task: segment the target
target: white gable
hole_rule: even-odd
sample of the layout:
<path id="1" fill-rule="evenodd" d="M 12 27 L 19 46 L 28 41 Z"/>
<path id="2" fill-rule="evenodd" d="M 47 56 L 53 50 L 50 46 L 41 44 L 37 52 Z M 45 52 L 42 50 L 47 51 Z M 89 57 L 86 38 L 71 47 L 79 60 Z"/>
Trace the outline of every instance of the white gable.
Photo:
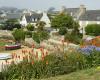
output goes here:
<path id="1" fill-rule="evenodd" d="M 43 15 L 41 19 L 40 20 L 40 21 L 44 21 L 46 24 L 45 28 L 46 27 L 50 27 L 50 21 L 49 17 L 48 17 L 46 12 L 43 12 Z"/>

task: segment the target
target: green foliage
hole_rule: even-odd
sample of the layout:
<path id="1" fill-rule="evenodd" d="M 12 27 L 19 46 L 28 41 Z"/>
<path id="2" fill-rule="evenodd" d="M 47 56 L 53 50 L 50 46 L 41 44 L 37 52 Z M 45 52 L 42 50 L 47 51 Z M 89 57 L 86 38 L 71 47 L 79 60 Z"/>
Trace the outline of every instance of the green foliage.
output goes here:
<path id="1" fill-rule="evenodd" d="M 56 16 L 52 19 L 51 24 L 51 26 L 56 29 L 59 29 L 61 27 L 65 27 L 69 29 L 73 28 L 74 24 L 73 25 L 74 21 L 73 18 L 69 15 L 64 14 L 60 14 Z"/>
<path id="2" fill-rule="evenodd" d="M 67 32 L 67 31 L 66 27 L 61 27 L 59 30 L 59 34 L 61 35 L 65 35 Z"/>
<path id="3" fill-rule="evenodd" d="M 38 32 L 33 32 L 32 39 L 33 37 L 33 41 L 34 40 L 38 43 L 39 43 L 44 40 L 49 38 L 49 35 L 47 31 L 36 31 Z"/>
<path id="4" fill-rule="evenodd" d="M 87 60 L 87 66 L 90 67 L 95 67 L 100 65 L 100 52 L 99 51 L 95 51 L 95 49 L 91 54 L 85 55 L 85 56 Z"/>
<path id="5" fill-rule="evenodd" d="M 85 31 L 87 35 L 96 36 L 100 35 L 100 25 L 98 24 L 90 24 L 85 27 Z"/>
<path id="6" fill-rule="evenodd" d="M 6 30 L 4 29 L 10 30 L 14 30 L 12 29 L 16 28 L 20 29 L 21 27 L 21 25 L 20 25 L 18 20 L 16 19 L 8 19 L 4 24 L 4 25 L 3 29 Z"/>
<path id="7" fill-rule="evenodd" d="M 80 34 L 79 35 L 71 34 L 65 34 L 65 40 L 76 44 L 80 44 L 80 43 L 82 40 L 82 38 Z"/>
<path id="8" fill-rule="evenodd" d="M 28 24 L 26 27 L 28 31 L 34 31 L 34 26 L 32 24 Z"/>
<path id="9" fill-rule="evenodd" d="M 24 33 L 23 29 L 14 29 L 13 33 L 12 34 L 15 39 L 15 40 L 19 42 L 24 40 L 25 38 L 25 31 Z"/>
<path id="10" fill-rule="evenodd" d="M 21 79 L 30 80 L 32 78 L 38 78 L 36 79 L 43 78 L 54 76 L 66 74 L 77 70 L 78 69 L 82 69 L 84 68 L 85 60 L 84 61 L 85 57 L 80 53 L 72 52 L 74 53 L 68 53 L 64 55 L 60 54 L 51 54 L 45 57 L 44 60 L 40 61 L 42 60 L 34 60 L 34 55 L 29 61 L 26 59 L 20 63 L 16 65 L 17 64 L 13 64 L 9 66 L 8 65 L 8 69 L 4 69 L 2 73 L 4 75 L 5 79 L 10 80 L 14 79 L 18 79 L 23 80 Z M 34 61 L 34 64 L 32 64 L 32 61 Z"/>
<path id="11" fill-rule="evenodd" d="M 43 31 L 44 29 L 44 25 L 45 27 L 46 23 L 42 21 L 38 21 L 40 22 L 37 22 L 36 27 L 37 25 L 37 30 L 39 31 Z"/>
<path id="12" fill-rule="evenodd" d="M 32 38 L 32 32 L 30 31 L 25 31 L 25 36 L 30 38 L 31 36 Z"/>

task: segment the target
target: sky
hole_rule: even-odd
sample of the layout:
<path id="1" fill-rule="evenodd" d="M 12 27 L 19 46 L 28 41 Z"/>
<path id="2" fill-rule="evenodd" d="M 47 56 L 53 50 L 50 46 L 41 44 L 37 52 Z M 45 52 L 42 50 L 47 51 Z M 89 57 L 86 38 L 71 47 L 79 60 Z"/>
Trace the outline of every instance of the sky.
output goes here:
<path id="1" fill-rule="evenodd" d="M 100 0 L 0 0 L 0 8 L 1 6 L 16 7 L 21 9 L 26 8 L 26 9 L 41 10 L 46 10 L 51 7 L 55 7 L 56 9 L 60 9 L 62 5 L 63 6 L 66 6 L 66 8 L 79 7 L 79 5 L 84 4 L 85 5 L 87 9 L 100 9 Z"/>

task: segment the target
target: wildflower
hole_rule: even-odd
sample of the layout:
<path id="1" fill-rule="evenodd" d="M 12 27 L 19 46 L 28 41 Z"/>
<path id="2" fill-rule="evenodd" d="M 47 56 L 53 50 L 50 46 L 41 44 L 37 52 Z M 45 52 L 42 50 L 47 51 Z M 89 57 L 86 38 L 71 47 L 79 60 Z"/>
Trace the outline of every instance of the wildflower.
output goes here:
<path id="1" fill-rule="evenodd" d="M 31 64 L 32 64 L 33 66 L 34 62 L 33 60 Z"/>
<path id="2" fill-rule="evenodd" d="M 48 61 L 46 61 L 46 65 L 48 65 Z"/>

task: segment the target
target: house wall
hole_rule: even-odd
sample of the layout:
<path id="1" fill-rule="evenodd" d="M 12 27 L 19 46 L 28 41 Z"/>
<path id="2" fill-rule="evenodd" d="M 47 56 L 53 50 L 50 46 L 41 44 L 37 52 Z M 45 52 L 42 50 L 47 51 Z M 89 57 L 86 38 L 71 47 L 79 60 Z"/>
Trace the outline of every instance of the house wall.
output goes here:
<path id="1" fill-rule="evenodd" d="M 27 24 L 28 24 L 26 20 L 25 15 L 22 17 L 22 21 L 21 19 L 20 23 L 22 26 L 27 26 Z"/>
<path id="2" fill-rule="evenodd" d="M 79 21 L 80 29 L 80 32 L 82 32 L 81 30 L 82 30 L 83 27 L 83 32 L 85 34 L 85 27 L 89 24 L 100 24 L 100 21 Z"/>
<path id="3" fill-rule="evenodd" d="M 49 17 L 48 17 L 46 12 L 43 12 L 43 15 L 41 19 L 40 20 L 40 21 L 44 21 L 46 23 L 45 27 L 51 27 L 50 22 L 50 21 Z"/>

